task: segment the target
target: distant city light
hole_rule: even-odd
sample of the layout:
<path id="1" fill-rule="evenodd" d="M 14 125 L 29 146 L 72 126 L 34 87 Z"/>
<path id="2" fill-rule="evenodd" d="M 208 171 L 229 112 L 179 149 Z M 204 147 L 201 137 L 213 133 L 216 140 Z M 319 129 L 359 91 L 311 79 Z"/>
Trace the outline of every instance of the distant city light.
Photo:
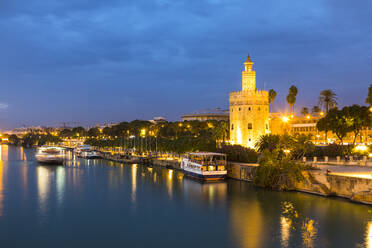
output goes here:
<path id="1" fill-rule="evenodd" d="M 312 117 L 309 115 L 307 115 L 306 118 L 309 119 Z"/>

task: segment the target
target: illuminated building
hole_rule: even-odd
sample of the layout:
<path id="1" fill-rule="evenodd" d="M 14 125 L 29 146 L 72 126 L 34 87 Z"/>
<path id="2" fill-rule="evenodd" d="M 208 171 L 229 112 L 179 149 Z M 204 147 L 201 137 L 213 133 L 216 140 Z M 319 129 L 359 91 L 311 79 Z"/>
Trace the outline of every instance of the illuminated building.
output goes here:
<path id="1" fill-rule="evenodd" d="M 270 132 L 269 121 L 269 112 L 268 91 L 258 90 L 256 87 L 256 74 L 252 67 L 253 67 L 253 63 L 248 55 L 248 57 L 244 64 L 246 69 L 242 73 L 242 91 L 231 92 L 229 97 L 230 111 L 230 139 L 232 144 L 238 144 L 247 147 L 254 148 L 255 143 L 258 141 L 259 137 Z"/>
<path id="2" fill-rule="evenodd" d="M 229 119 L 229 111 L 227 110 L 222 110 L 219 108 L 214 109 L 216 110 L 212 110 L 208 109 L 194 112 L 195 113 L 186 114 L 181 117 L 182 119 L 182 121 L 207 121 L 211 120 L 224 121 L 228 121 Z"/>

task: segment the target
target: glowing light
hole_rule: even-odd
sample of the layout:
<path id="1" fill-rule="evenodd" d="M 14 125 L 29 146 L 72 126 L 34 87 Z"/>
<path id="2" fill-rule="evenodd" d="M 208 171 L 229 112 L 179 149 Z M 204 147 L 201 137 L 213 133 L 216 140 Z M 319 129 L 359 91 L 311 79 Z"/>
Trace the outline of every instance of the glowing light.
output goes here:
<path id="1" fill-rule="evenodd" d="M 169 180 L 172 180 L 173 176 L 173 170 L 169 170 L 168 175 Z"/>
<path id="2" fill-rule="evenodd" d="M 320 112 L 320 116 L 323 116 L 324 114 L 324 112 Z"/>
<path id="3" fill-rule="evenodd" d="M 290 120 L 289 119 L 287 116 L 283 116 L 282 119 L 283 122 L 286 123 Z"/>
<path id="4" fill-rule="evenodd" d="M 368 150 L 368 147 L 365 145 L 359 145 L 354 148 L 356 152 L 357 151 L 364 152 Z"/>
<path id="5" fill-rule="evenodd" d="M 242 135 L 240 127 L 238 125 L 237 130 L 237 144 L 242 144 Z"/>
<path id="6" fill-rule="evenodd" d="M 372 112 L 372 105 L 369 109 L 370 112 Z"/>
<path id="7" fill-rule="evenodd" d="M 146 129 L 141 129 L 141 136 L 145 136 L 146 134 Z"/>
<path id="8" fill-rule="evenodd" d="M 371 153 L 367 156 L 370 158 L 372 158 L 372 153 Z"/>
<path id="9" fill-rule="evenodd" d="M 306 118 L 309 119 L 312 117 L 309 115 L 307 115 Z"/>
<path id="10" fill-rule="evenodd" d="M 290 150 L 288 149 L 286 149 L 282 151 L 285 153 L 288 154 L 290 153 Z"/>
<path id="11" fill-rule="evenodd" d="M 293 113 L 292 115 L 291 113 L 290 118 L 293 119 L 294 117 Z"/>

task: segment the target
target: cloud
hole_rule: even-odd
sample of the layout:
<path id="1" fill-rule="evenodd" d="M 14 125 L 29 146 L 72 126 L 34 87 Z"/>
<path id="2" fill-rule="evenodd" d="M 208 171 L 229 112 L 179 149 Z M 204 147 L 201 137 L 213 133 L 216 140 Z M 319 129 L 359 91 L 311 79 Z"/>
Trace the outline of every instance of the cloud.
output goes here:
<path id="1" fill-rule="evenodd" d="M 241 88 L 240 75 L 242 64 L 249 51 L 255 63 L 258 87 L 263 88 L 264 81 L 269 88 L 275 88 L 279 96 L 285 95 L 291 83 L 295 83 L 299 89 L 298 105 L 314 105 L 319 92 L 325 88 L 333 88 L 338 94 L 341 100 L 345 99 L 362 102 L 358 96 L 363 94 L 369 84 L 372 45 L 371 4 L 366 1 L 349 4 L 347 0 L 325 2 L 318 0 L 311 1 L 269 0 L 264 2 L 240 0 L 127 0 L 78 0 L 70 1 L 48 0 L 33 0 L 26 3 L 22 0 L 5 0 L 0 10 L 0 75 L 2 86 L 0 97 L 5 102 L 12 102 L 12 118 L 16 119 L 31 113 L 36 105 L 41 109 L 40 116 L 28 116 L 40 121 L 61 118 L 68 119 L 70 114 L 76 116 L 84 110 L 88 117 L 81 121 L 89 121 L 113 117 L 120 112 L 128 119 L 134 119 L 136 112 L 151 118 L 154 112 L 158 110 L 175 118 L 185 111 L 227 105 L 228 92 Z M 114 113 L 110 116 L 93 109 L 101 109 L 103 104 Z M 125 107 L 120 105 L 124 99 L 131 99 L 125 102 Z M 286 101 L 278 98 L 278 103 Z M 173 104 L 164 104 L 166 100 Z"/>
<path id="2" fill-rule="evenodd" d="M 8 104 L 2 103 L 0 103 L 0 110 L 4 110 L 8 108 Z"/>

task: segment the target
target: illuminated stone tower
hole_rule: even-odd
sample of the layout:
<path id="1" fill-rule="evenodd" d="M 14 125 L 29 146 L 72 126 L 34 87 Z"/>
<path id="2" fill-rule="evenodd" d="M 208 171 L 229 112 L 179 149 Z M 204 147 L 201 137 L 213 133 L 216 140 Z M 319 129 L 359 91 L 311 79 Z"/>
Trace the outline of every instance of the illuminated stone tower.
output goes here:
<path id="1" fill-rule="evenodd" d="M 230 92 L 229 100 L 230 108 L 230 139 L 233 144 L 238 144 L 247 147 L 254 148 L 255 143 L 257 142 L 260 136 L 265 134 L 270 133 L 269 120 L 269 112 L 268 91 L 265 91 L 256 89 L 256 74 L 253 68 L 253 63 L 249 55 L 247 59 L 244 63 L 245 69 L 242 73 L 242 91 L 234 92 Z"/>

